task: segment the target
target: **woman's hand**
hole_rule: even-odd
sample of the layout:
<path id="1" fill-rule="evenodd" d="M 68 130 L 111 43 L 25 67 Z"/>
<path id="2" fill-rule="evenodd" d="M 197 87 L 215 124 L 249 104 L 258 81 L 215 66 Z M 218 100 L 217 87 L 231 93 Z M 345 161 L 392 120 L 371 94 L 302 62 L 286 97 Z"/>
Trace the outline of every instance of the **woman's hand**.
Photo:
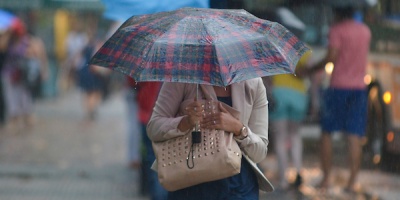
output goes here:
<path id="1" fill-rule="evenodd" d="M 201 128 L 208 129 L 212 129 L 223 130 L 225 131 L 235 133 L 233 134 L 238 135 L 240 134 L 240 130 L 243 126 L 241 122 L 230 114 L 222 105 L 219 101 L 218 105 L 221 112 L 215 113 L 206 113 L 203 119 L 201 124 Z"/>
<path id="2" fill-rule="evenodd" d="M 202 122 L 204 114 L 204 104 L 203 104 L 195 99 L 192 103 L 191 103 L 185 108 L 184 113 L 186 116 L 183 118 L 178 126 L 178 129 L 182 131 L 186 131 L 189 129 L 193 128 L 196 124 L 200 124 Z"/>

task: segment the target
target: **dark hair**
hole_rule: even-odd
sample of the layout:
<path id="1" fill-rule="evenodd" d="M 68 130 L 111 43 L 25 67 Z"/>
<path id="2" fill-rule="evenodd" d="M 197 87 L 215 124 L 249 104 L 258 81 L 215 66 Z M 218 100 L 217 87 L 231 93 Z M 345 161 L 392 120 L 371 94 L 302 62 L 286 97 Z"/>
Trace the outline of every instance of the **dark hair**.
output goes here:
<path id="1" fill-rule="evenodd" d="M 343 19 L 348 19 L 353 17 L 355 10 L 355 8 L 351 6 L 347 6 L 343 7 L 335 7 L 334 6 L 333 11 L 336 16 L 337 17 Z"/>

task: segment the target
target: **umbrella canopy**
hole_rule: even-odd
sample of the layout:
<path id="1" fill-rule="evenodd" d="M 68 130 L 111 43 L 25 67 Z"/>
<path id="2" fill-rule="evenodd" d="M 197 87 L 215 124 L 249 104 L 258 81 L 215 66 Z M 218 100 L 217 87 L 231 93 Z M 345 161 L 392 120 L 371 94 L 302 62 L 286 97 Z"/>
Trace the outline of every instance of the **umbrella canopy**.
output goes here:
<path id="1" fill-rule="evenodd" d="M 304 22 L 295 15 L 292 11 L 285 7 L 270 7 L 272 8 L 264 9 L 264 10 L 253 13 L 254 14 L 258 17 L 264 19 L 277 22 L 284 26 L 290 31 L 296 35 L 296 36 L 301 38 L 304 33 L 306 29 L 306 26 Z"/>
<path id="2" fill-rule="evenodd" d="M 297 37 L 280 24 L 258 18 L 244 10 L 184 8 L 178 10 L 147 15 L 130 17 L 104 44 L 91 59 L 90 64 L 104 66 L 131 76 L 137 81 L 160 81 L 193 83 L 223 86 L 258 77 L 287 73 L 293 73 L 298 60 L 308 49 Z"/>
<path id="3" fill-rule="evenodd" d="M 23 36 L 26 32 L 26 27 L 24 23 L 20 18 L 13 14 L 5 10 L 0 9 L 0 33 L 4 33 L 4 31 L 9 30 L 13 31 L 12 32 L 12 34 L 19 36 Z"/>
<path id="4" fill-rule="evenodd" d="M 16 18 L 16 16 L 15 16 L 9 12 L 5 10 L 1 9 L 0 10 L 0 32 L 2 32 L 9 28 L 13 25 L 13 23 Z"/>
<path id="5" fill-rule="evenodd" d="M 377 4 L 377 0 L 323 0 L 325 1 L 329 4 L 335 7 L 348 7 L 348 6 L 352 7 L 356 7 L 373 6 Z"/>

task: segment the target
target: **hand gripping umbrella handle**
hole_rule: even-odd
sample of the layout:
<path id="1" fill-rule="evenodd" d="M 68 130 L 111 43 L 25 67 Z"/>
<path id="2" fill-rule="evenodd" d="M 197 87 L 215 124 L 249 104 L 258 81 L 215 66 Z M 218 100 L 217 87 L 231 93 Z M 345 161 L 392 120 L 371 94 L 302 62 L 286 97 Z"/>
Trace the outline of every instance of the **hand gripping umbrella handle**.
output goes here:
<path id="1" fill-rule="evenodd" d="M 192 143 L 195 144 L 200 143 L 201 141 L 201 133 L 199 129 L 199 121 L 196 121 L 195 128 L 195 129 L 192 133 Z M 198 92 L 199 86 L 197 83 L 196 88 L 196 97 L 195 99 L 197 102 L 198 98 Z"/>

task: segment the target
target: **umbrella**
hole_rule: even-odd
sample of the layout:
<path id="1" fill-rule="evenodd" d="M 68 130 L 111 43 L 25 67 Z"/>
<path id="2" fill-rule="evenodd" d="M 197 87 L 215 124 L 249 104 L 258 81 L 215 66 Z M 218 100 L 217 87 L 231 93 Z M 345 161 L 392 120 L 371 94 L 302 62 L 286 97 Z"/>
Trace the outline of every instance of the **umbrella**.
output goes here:
<path id="1" fill-rule="evenodd" d="M 204 8 L 209 7 L 209 0 L 161 0 L 163 1 L 157 0 L 145 0 L 147 1 L 141 0 L 102 0 L 103 5 L 104 3 L 105 9 L 104 16 L 105 18 L 117 21 L 125 21 L 133 15 L 137 15 L 150 14 L 163 11 L 171 11 L 179 8 L 186 7 L 195 7 Z"/>
<path id="2" fill-rule="evenodd" d="M 268 20 L 277 22 L 284 26 L 290 31 L 296 35 L 296 36 L 301 38 L 306 29 L 306 26 L 303 21 L 296 16 L 292 11 L 285 7 L 272 7 L 267 9 L 253 13 L 255 15 L 260 18 Z"/>
<path id="3" fill-rule="evenodd" d="M 0 9 L 0 33 L 2 33 L 7 30 L 11 30 L 13 35 L 21 36 L 25 34 L 26 32 L 26 27 L 24 23 L 20 18 L 9 12 L 5 10 Z"/>
<path id="4" fill-rule="evenodd" d="M 193 8 L 184 8 L 178 10 L 139 16 L 134 16 L 127 20 L 104 44 L 91 59 L 90 64 L 107 67 L 131 76 L 137 81 L 161 81 L 203 84 L 222 86 L 227 86 L 233 83 L 264 76 L 287 73 L 293 73 L 298 60 L 308 49 L 297 37 L 280 24 L 258 18 L 244 10 Z"/>
<path id="5" fill-rule="evenodd" d="M 2 9 L 0 9 L 0 32 L 2 32 L 6 30 L 12 26 L 14 21 L 17 18 L 14 15 L 7 11 Z"/>
<path id="6" fill-rule="evenodd" d="M 377 0 L 323 0 L 325 1 L 329 4 L 335 7 L 362 7 L 367 6 L 371 7 L 377 4 Z"/>

